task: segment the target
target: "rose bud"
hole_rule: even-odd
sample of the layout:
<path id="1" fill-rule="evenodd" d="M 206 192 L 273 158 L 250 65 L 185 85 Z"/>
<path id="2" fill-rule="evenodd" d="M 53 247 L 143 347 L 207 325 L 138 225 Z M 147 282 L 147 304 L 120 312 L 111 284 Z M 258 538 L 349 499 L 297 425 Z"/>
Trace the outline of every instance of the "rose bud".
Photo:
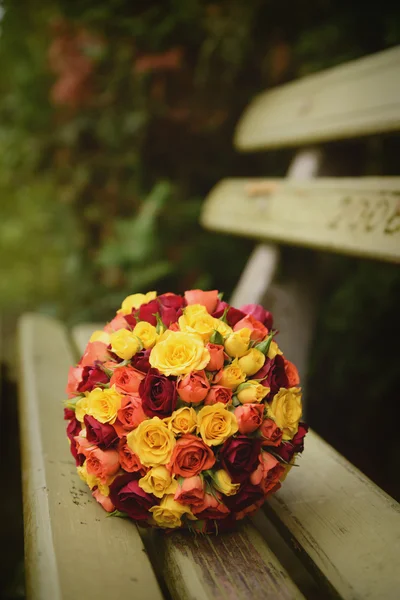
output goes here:
<path id="1" fill-rule="evenodd" d="M 218 290 L 206 291 L 199 290 L 190 290 L 185 292 L 184 296 L 186 301 L 188 305 L 199 304 L 204 306 L 209 314 L 213 313 L 217 305 L 218 301 Z"/>
<path id="2" fill-rule="evenodd" d="M 239 385 L 245 381 L 246 375 L 238 363 L 236 358 L 231 364 L 223 369 L 215 378 L 216 382 L 224 387 L 227 387 L 233 390 L 235 390 Z"/>
<path id="3" fill-rule="evenodd" d="M 240 487 L 240 483 L 233 483 L 229 474 L 226 470 L 222 469 L 218 469 L 212 476 L 214 486 L 218 491 L 227 496 L 231 496 L 236 494 Z"/>
<path id="4" fill-rule="evenodd" d="M 238 423 L 239 432 L 243 434 L 247 434 L 251 433 L 260 427 L 263 418 L 264 406 L 263 404 L 245 404 L 247 405 L 240 406 L 235 409 L 234 413 Z"/>
<path id="5" fill-rule="evenodd" d="M 206 343 L 206 348 L 210 354 L 210 360 L 206 367 L 206 370 L 211 371 L 219 371 L 223 367 L 224 363 L 224 348 L 222 345 L 210 343 Z"/>
<path id="6" fill-rule="evenodd" d="M 142 399 L 142 405 L 144 413 L 151 417 L 157 416 L 161 418 L 169 416 L 175 410 L 176 404 L 176 391 L 175 382 L 163 375 L 156 369 L 151 368 L 140 384 L 139 389 L 139 393 Z"/>
<path id="7" fill-rule="evenodd" d="M 198 519 L 216 519 L 225 518 L 230 511 L 228 507 L 223 503 L 220 494 L 216 493 L 215 497 L 213 494 L 205 493 L 203 501 L 200 505 L 193 506 L 192 512 L 195 514 Z"/>
<path id="8" fill-rule="evenodd" d="M 184 402 L 197 404 L 203 401 L 209 392 L 210 384 L 203 369 L 203 371 L 193 371 L 178 381 L 177 388 L 179 396 Z"/>
<path id="9" fill-rule="evenodd" d="M 243 328 L 238 331 L 231 334 L 226 338 L 225 343 L 225 350 L 229 356 L 234 357 L 240 357 L 244 355 L 247 351 L 249 347 L 251 332 L 249 328 Z"/>
<path id="10" fill-rule="evenodd" d="M 248 315 L 240 320 L 233 328 L 235 332 L 243 328 L 248 328 L 251 332 L 251 339 L 257 342 L 262 342 L 268 334 L 268 329 L 259 321 L 250 315 Z"/>
<path id="11" fill-rule="evenodd" d="M 239 365 L 242 370 L 245 374 L 249 376 L 253 375 L 259 371 L 263 366 L 265 361 L 265 357 L 263 353 L 256 349 L 252 348 L 243 356 L 238 360 Z"/>
<path id="12" fill-rule="evenodd" d="M 257 402 L 261 402 L 265 396 L 270 392 L 269 388 L 265 387 L 256 381 L 254 380 L 248 380 L 248 381 L 240 385 L 236 393 L 237 397 L 241 404 L 245 404 Z"/>

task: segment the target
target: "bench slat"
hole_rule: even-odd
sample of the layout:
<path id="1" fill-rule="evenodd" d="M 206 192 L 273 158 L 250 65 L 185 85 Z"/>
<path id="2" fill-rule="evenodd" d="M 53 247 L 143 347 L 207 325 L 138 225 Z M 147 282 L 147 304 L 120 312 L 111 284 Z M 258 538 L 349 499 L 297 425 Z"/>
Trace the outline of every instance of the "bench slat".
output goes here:
<path id="1" fill-rule="evenodd" d="M 20 420 L 22 452 L 27 597 L 35 599 L 70 600 L 77 598 L 95 598 L 99 600 L 121 597 L 133 597 L 150 600 L 162 600 L 162 595 L 140 537 L 135 526 L 117 518 L 106 518 L 103 510 L 87 493 L 84 485 L 78 478 L 73 460 L 69 452 L 62 415 L 62 404 L 68 368 L 74 362 L 63 327 L 58 322 L 40 315 L 25 315 L 19 323 L 20 391 Z"/>
<path id="2" fill-rule="evenodd" d="M 252 101 L 239 122 L 235 137 L 235 145 L 239 150 L 249 151 L 319 142 L 353 137 L 396 130 L 400 129 L 400 47 L 396 47 L 301 79 L 260 94 Z"/>
<path id="3" fill-rule="evenodd" d="M 274 240 L 290 244 L 313 247 L 353 255 L 398 262 L 400 258 L 400 178 L 393 177 L 379 178 L 366 177 L 357 179 L 345 178 L 323 178 L 305 181 L 227 179 L 216 185 L 207 198 L 202 213 L 202 224 L 207 228 L 265 240 Z"/>
<path id="4" fill-rule="evenodd" d="M 270 498 L 265 510 L 286 538 L 303 554 L 303 558 L 345 599 L 374 600 L 394 600 L 399 597 L 400 577 L 398 562 L 400 551 L 400 505 L 381 490 L 316 434 L 310 431 L 306 439 L 304 454 L 299 458 L 300 469 L 293 468 L 279 492 Z"/>
<path id="5" fill-rule="evenodd" d="M 230 598 L 237 600 L 272 600 L 301 599 L 303 596 L 268 546 L 252 524 L 243 524 L 238 532 L 216 536 L 199 536 L 195 538 L 190 534 L 176 532 L 168 536 L 156 531 L 143 533 L 148 536 L 147 542 L 153 547 L 156 561 L 174 599 L 187 600 L 195 598 L 199 600 L 223 600 Z M 82 324 L 73 329 L 72 336 L 80 352 L 82 353 L 93 331 L 102 328 L 102 324 Z"/>

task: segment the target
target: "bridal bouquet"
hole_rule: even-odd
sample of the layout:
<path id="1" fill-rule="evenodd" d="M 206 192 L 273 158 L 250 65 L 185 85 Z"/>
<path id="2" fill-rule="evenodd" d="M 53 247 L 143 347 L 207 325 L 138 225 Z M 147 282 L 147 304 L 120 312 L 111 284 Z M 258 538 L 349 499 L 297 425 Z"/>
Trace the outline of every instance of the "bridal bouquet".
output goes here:
<path id="1" fill-rule="evenodd" d="M 64 412 L 71 452 L 75 459 L 79 476 L 87 483 L 95 499 L 112 515 L 130 518 L 141 524 L 170 529 L 183 527 L 205 532 L 219 531 L 258 509 L 269 495 L 277 491 L 302 448 L 307 426 L 300 421 L 302 412 L 301 393 L 297 369 L 283 354 L 276 341 L 271 314 L 261 306 L 252 304 L 237 309 L 221 300 L 217 291 L 190 290 L 182 296 L 168 293 L 157 296 L 156 292 L 128 296 L 112 320 L 100 331 L 94 332 L 78 365 L 70 368 Z"/>

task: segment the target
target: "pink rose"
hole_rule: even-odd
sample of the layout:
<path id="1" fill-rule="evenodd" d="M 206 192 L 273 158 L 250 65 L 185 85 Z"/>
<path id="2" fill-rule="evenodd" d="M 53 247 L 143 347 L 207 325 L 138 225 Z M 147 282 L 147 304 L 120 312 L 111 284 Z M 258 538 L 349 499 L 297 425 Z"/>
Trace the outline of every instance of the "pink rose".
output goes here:
<path id="1" fill-rule="evenodd" d="M 68 381 L 66 391 L 68 398 L 71 398 L 78 394 L 78 387 L 82 379 L 83 367 L 70 367 L 68 374 Z"/>
<path id="2" fill-rule="evenodd" d="M 273 318 L 271 313 L 258 304 L 248 304 L 241 307 L 240 310 L 247 315 L 251 315 L 256 319 L 261 322 L 270 330 L 273 325 Z"/>
<path id="3" fill-rule="evenodd" d="M 143 420 L 147 419 L 142 407 L 142 401 L 139 395 L 132 394 L 123 396 L 121 402 L 121 406 L 117 413 L 117 420 L 113 425 L 119 437 L 123 437 L 128 432 L 136 428 Z"/>
<path id="4" fill-rule="evenodd" d="M 105 510 L 110 513 L 114 511 L 116 509 L 115 508 L 112 502 L 108 496 L 104 496 L 99 490 L 97 487 L 93 490 L 92 495 L 103 508 Z"/>
<path id="5" fill-rule="evenodd" d="M 284 471 L 284 467 L 277 459 L 267 452 L 261 452 L 259 459 L 260 463 L 255 471 L 250 475 L 250 482 L 254 485 L 260 485 L 265 495 L 272 491 L 279 489 L 279 479 Z"/>
<path id="6" fill-rule="evenodd" d="M 88 441 L 87 438 L 80 435 L 78 435 L 74 437 L 74 438 L 76 445 L 76 447 L 78 454 L 82 454 L 86 457 L 88 456 L 90 452 L 96 448 L 96 447 L 93 443 Z"/>
<path id="7" fill-rule="evenodd" d="M 195 371 L 188 374 L 182 379 L 178 381 L 177 388 L 179 397 L 185 402 L 198 404 L 204 400 L 210 388 L 209 382 L 204 371 Z"/>
<path id="8" fill-rule="evenodd" d="M 268 329 L 259 321 L 250 315 L 248 315 L 237 322 L 233 329 L 235 332 L 243 328 L 248 328 L 251 332 L 251 336 L 250 336 L 253 341 L 260 342 L 268 335 Z"/>
<path id="9" fill-rule="evenodd" d="M 218 371 L 223 368 L 224 362 L 224 346 L 216 344 L 211 343 L 207 343 L 206 346 L 210 354 L 210 360 L 206 367 L 206 370 L 211 371 Z"/>
<path id="10" fill-rule="evenodd" d="M 113 374 L 110 380 L 110 386 L 115 385 L 116 390 L 120 393 L 125 394 L 137 394 L 139 390 L 139 386 L 144 377 L 143 373 L 131 367 L 128 366 L 124 367 L 119 367 L 114 369 Z"/>
<path id="11" fill-rule="evenodd" d="M 98 448 L 95 448 L 89 452 L 86 461 L 87 473 L 94 475 L 104 484 L 107 482 L 107 478 L 117 473 L 119 469 L 120 465 L 118 452 L 115 450 L 108 450 L 104 451 Z"/>
<path id="12" fill-rule="evenodd" d="M 199 304 L 204 306 L 210 314 L 214 311 L 217 305 L 218 301 L 218 290 L 204 291 L 196 289 L 197 290 L 190 290 L 185 292 L 184 296 L 188 305 Z"/>
<path id="13" fill-rule="evenodd" d="M 140 460 L 138 456 L 134 453 L 132 451 L 126 443 L 126 438 L 124 437 L 119 441 L 118 449 L 120 464 L 123 469 L 128 472 L 138 472 L 142 475 L 145 475 L 148 469 L 142 465 Z"/>
<path id="14" fill-rule="evenodd" d="M 204 404 L 207 405 L 211 405 L 220 402 L 224 404 L 229 404 L 232 400 L 232 390 L 223 386 L 213 385 L 206 396 Z"/>
<path id="15" fill-rule="evenodd" d="M 82 367 L 88 366 L 92 367 L 96 361 L 104 362 L 110 359 L 107 347 L 105 343 L 98 341 L 93 342 L 89 342 L 83 355 L 78 365 Z"/>
<path id="16" fill-rule="evenodd" d="M 119 329 L 123 329 L 128 328 L 128 324 L 123 315 L 119 314 L 118 314 L 105 326 L 104 331 L 108 333 L 112 333 L 119 330 Z"/>
<path id="17" fill-rule="evenodd" d="M 237 407 L 234 412 L 236 418 L 238 423 L 239 432 L 243 434 L 247 434 L 251 433 L 260 427 L 262 423 L 263 418 L 264 406 L 263 404 L 249 403 L 244 405 Z"/>
<path id="18" fill-rule="evenodd" d="M 221 493 L 215 492 L 214 495 L 207 493 L 205 495 L 202 503 L 192 507 L 192 511 L 196 516 L 199 520 L 206 519 L 216 519 L 225 518 L 230 512 L 229 508 L 221 501 L 222 497 Z"/>
<path id="19" fill-rule="evenodd" d="M 282 432 L 273 420 L 269 418 L 266 418 L 261 425 L 260 430 L 261 435 L 264 439 L 262 443 L 263 446 L 279 446 L 281 442 L 282 438 Z"/>
<path id="20" fill-rule="evenodd" d="M 176 492 L 174 498 L 178 502 L 184 504 L 188 504 L 194 506 L 199 506 L 203 504 L 204 498 L 204 486 L 203 479 L 199 475 L 190 477 L 184 478 L 180 484 L 179 484 Z"/>

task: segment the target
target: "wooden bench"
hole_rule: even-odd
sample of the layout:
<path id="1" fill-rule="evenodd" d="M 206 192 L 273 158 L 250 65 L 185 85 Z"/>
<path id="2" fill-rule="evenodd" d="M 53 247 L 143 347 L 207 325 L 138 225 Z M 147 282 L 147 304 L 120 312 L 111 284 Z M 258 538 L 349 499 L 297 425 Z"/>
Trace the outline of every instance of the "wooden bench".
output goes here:
<path id="1" fill-rule="evenodd" d="M 293 469 L 282 487 L 261 512 L 229 534 L 201 537 L 176 532 L 168 535 L 153 530 L 142 530 L 124 519 L 108 518 L 77 476 L 65 436 L 62 403 L 68 368 L 82 351 L 97 324 L 83 324 L 68 333 L 61 323 L 41 315 L 27 314 L 20 319 L 18 337 L 20 374 L 20 412 L 24 498 L 25 546 L 27 598 L 50 600 L 127 598 L 189 600 L 327 598 L 386 600 L 399 597 L 400 581 L 396 560 L 399 553 L 400 523 L 399 506 L 313 432 L 308 434 L 300 469 Z M 282 243 L 298 244 L 394 261 L 400 258 L 398 195 L 400 191 L 400 178 L 348 179 L 303 181 L 316 173 L 320 162 L 318 150 L 301 150 L 286 180 L 227 180 L 216 186 L 207 200 L 201 221 L 210 228 Z M 400 129 L 400 49 L 394 49 L 293 83 L 260 96 L 250 106 L 239 125 L 235 140 L 240 150 L 250 150 L 354 136 Z M 272 281 L 279 257 L 278 246 L 265 242 L 256 249 L 233 297 L 234 305 L 263 300 L 273 288 L 279 323 L 284 333 L 280 339 L 285 352 L 305 369 L 306 353 L 290 335 L 308 337 L 312 320 L 306 308 L 306 291 L 292 283 L 286 289 L 275 287 Z M 297 325 L 300 313 L 303 330 Z"/>

